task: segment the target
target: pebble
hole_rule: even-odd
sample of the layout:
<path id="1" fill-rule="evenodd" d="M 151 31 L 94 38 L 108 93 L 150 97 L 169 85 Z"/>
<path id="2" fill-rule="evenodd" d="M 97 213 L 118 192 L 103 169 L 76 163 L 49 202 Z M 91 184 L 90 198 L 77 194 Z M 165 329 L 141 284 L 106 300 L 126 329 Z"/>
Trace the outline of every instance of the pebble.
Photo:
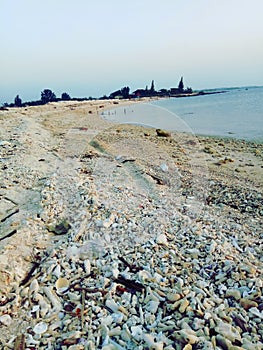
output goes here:
<path id="1" fill-rule="evenodd" d="M 252 300 L 244 298 L 241 298 L 240 301 L 240 303 L 245 310 L 248 310 L 253 307 L 258 307 L 258 303 Z"/>
<path id="2" fill-rule="evenodd" d="M 0 317 L 0 324 L 1 324 L 8 327 L 11 325 L 12 321 L 12 319 L 10 315 L 5 314 L 1 316 Z"/>

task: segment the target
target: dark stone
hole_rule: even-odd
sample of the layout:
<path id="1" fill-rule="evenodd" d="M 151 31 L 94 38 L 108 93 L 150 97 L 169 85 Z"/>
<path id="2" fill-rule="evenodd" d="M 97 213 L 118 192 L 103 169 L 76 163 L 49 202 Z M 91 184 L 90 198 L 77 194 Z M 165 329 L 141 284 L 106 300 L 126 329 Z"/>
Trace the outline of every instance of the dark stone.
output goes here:
<path id="1" fill-rule="evenodd" d="M 47 229 L 51 232 L 56 233 L 54 234 L 59 235 L 66 234 L 68 232 L 71 227 L 71 226 L 66 220 L 62 220 L 61 222 L 54 226 L 51 226 Z"/>

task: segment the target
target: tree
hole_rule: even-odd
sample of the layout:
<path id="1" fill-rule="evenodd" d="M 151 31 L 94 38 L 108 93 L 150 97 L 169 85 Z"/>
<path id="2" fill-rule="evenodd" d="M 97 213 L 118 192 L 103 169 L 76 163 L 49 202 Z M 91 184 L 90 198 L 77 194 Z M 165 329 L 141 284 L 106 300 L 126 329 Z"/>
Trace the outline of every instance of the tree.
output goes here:
<path id="1" fill-rule="evenodd" d="M 183 78 L 182 76 L 181 79 L 178 85 L 178 88 L 179 92 L 183 92 L 184 91 L 184 87 Z"/>
<path id="2" fill-rule="evenodd" d="M 46 89 L 41 92 L 41 100 L 44 104 L 50 102 L 54 101 L 56 100 L 56 96 L 54 92 L 53 93 L 50 89 Z"/>
<path id="3" fill-rule="evenodd" d="M 17 95 L 14 100 L 14 105 L 17 107 L 21 107 L 22 105 L 22 99 L 18 96 L 20 95 Z"/>
<path id="4" fill-rule="evenodd" d="M 152 93 L 154 93 L 155 92 L 154 81 L 153 79 L 152 81 L 150 91 Z"/>
<path id="5" fill-rule="evenodd" d="M 71 99 L 70 95 L 67 93 L 65 92 L 61 94 L 61 100 L 62 100 L 66 101 Z"/>
<path id="6" fill-rule="evenodd" d="M 125 100 L 126 99 L 130 97 L 129 96 L 130 89 L 127 85 L 127 87 L 123 87 L 121 90 L 121 94 Z"/>

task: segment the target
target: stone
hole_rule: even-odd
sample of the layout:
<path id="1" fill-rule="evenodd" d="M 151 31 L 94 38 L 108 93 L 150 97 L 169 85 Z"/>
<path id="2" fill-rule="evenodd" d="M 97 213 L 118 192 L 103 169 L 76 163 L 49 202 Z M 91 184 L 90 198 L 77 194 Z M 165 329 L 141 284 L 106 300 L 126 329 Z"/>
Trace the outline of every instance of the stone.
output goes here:
<path id="1" fill-rule="evenodd" d="M 237 301 L 241 299 L 241 292 L 237 289 L 228 289 L 226 292 L 226 297 L 233 297 L 236 301 L 237 299 Z"/>
<path id="2" fill-rule="evenodd" d="M 240 341 L 241 341 L 241 336 L 237 329 L 230 325 L 221 321 L 220 320 L 218 324 L 215 328 L 215 331 L 221 335 L 225 338 L 233 342 L 237 340 Z"/>
<path id="3" fill-rule="evenodd" d="M 241 306 L 246 310 L 248 310 L 253 307 L 258 307 L 258 303 L 252 300 L 245 298 L 241 298 L 240 301 Z"/>
<path id="4" fill-rule="evenodd" d="M 232 346 L 232 342 L 223 336 L 219 334 L 216 337 L 216 344 L 221 347 L 222 347 L 222 349 L 226 350 L 230 350 Z"/>

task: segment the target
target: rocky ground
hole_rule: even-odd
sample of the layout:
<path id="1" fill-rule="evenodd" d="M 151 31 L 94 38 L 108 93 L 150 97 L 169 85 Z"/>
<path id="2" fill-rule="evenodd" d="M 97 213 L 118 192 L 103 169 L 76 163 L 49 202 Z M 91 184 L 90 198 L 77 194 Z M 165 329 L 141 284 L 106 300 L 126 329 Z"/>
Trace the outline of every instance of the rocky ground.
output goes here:
<path id="1" fill-rule="evenodd" d="M 137 126 L 113 125 L 97 116 L 102 110 L 113 107 L 113 101 L 95 101 L 76 103 L 72 101 L 0 112 L 0 158 L 1 174 L 0 203 L 0 349 L 186 349 L 263 349 L 263 299 L 262 295 L 263 247 L 262 223 L 263 211 L 263 145 L 238 141 L 162 132 Z"/>

